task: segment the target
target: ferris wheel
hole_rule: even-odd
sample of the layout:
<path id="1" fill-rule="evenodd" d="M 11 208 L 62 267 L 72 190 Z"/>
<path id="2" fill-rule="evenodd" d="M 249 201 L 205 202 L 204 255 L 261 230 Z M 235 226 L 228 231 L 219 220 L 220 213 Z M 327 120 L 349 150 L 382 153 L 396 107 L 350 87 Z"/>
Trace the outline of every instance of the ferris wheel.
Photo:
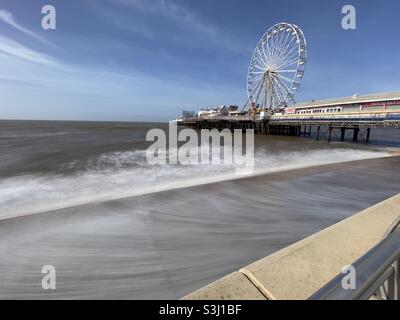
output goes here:
<path id="1" fill-rule="evenodd" d="M 304 74 L 307 56 L 307 50 L 306 41 L 303 33 L 299 27 L 295 25 L 286 23 L 279 23 L 270 28 L 262 37 L 255 48 L 248 70 L 247 85 L 248 99 L 252 106 L 264 109 L 275 109 L 286 106 L 294 101 L 294 96 L 299 88 Z"/>

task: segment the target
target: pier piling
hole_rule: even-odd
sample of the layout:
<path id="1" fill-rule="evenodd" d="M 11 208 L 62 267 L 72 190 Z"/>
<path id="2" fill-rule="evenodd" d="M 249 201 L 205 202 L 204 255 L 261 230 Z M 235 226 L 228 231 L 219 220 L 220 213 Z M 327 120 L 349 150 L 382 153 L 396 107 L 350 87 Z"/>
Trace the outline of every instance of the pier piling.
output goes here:
<path id="1" fill-rule="evenodd" d="M 366 124 L 357 122 L 335 122 L 301 121 L 287 120 L 289 121 L 279 121 L 268 119 L 258 119 L 251 117 L 243 119 L 229 118 L 217 119 L 219 118 L 207 119 L 205 118 L 185 120 L 179 124 L 199 130 L 204 129 L 215 129 L 219 130 L 228 129 L 232 130 L 239 129 L 245 132 L 246 129 L 253 129 L 255 134 L 271 135 L 306 136 L 312 137 L 314 133 L 316 142 L 323 138 L 330 142 L 336 139 L 344 143 L 348 138 L 347 131 L 352 130 L 352 141 L 356 143 L 361 141 L 366 143 L 370 142 L 371 128 L 379 126 L 375 123 L 370 123 Z M 339 130 L 339 137 L 336 136 L 335 130 Z M 378 125 L 384 127 L 385 124 Z"/>
<path id="2" fill-rule="evenodd" d="M 319 141 L 320 129 L 322 127 L 318 126 L 317 125 L 316 139 L 318 141 Z"/>
<path id="3" fill-rule="evenodd" d="M 370 138 L 371 128 L 367 128 L 367 129 L 366 143 L 369 143 Z"/>
<path id="4" fill-rule="evenodd" d="M 345 137 L 346 129 L 347 128 L 343 127 L 341 129 L 341 142 L 344 142 L 345 141 Z"/>
<path id="5" fill-rule="evenodd" d="M 354 128 L 353 135 L 353 142 L 357 142 L 358 140 L 359 128 Z"/>
<path id="6" fill-rule="evenodd" d="M 333 128 L 331 127 L 329 127 L 328 140 L 328 142 L 331 142 Z"/>

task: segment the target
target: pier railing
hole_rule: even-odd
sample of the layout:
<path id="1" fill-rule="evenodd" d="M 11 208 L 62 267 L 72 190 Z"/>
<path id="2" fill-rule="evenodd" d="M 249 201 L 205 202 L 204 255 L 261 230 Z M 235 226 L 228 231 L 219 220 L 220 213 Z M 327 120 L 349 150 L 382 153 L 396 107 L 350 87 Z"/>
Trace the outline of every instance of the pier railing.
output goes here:
<path id="1" fill-rule="evenodd" d="M 324 125 L 341 127 L 358 126 L 381 127 L 400 127 L 400 113 L 398 112 L 381 112 L 367 113 L 363 112 L 343 113 L 334 114 L 314 115 L 295 115 L 273 116 L 270 119 L 270 124 L 277 125 Z"/>
<path id="2" fill-rule="evenodd" d="M 367 113 L 363 112 L 343 113 L 334 114 L 312 115 L 304 115 L 300 114 L 290 115 L 275 115 L 261 116 L 260 114 L 248 115 L 237 115 L 235 116 L 219 115 L 211 117 L 198 117 L 186 118 L 182 120 L 183 124 L 203 122 L 213 123 L 224 122 L 266 122 L 270 125 L 274 126 L 278 126 L 282 125 L 287 126 L 303 126 L 307 125 L 322 126 L 349 127 L 361 126 L 374 127 L 400 127 L 400 111 L 394 112 L 381 112 Z"/>
<path id="3" fill-rule="evenodd" d="M 260 116 L 241 115 L 235 116 L 224 116 L 220 115 L 222 116 L 206 117 L 199 117 L 187 118 L 183 119 L 183 122 L 197 122 L 206 121 L 210 122 L 227 121 L 231 122 L 240 121 L 256 121 L 261 120 Z"/>
<path id="4" fill-rule="evenodd" d="M 342 284 L 348 274 L 340 274 L 308 299 L 314 300 L 365 300 L 369 299 L 386 300 L 400 300 L 400 228 L 397 226 L 389 235 L 352 265 L 355 271 L 355 289 L 346 289 Z"/>
<path id="5" fill-rule="evenodd" d="M 299 136 L 303 135 L 314 136 L 317 141 L 326 137 L 329 142 L 334 140 L 339 129 L 340 141 L 344 142 L 349 139 L 348 131 L 352 132 L 352 142 L 369 142 L 372 128 L 400 128 L 400 111 L 382 112 L 359 112 L 315 115 L 309 114 L 289 114 L 285 115 L 279 114 L 251 114 L 230 116 L 224 115 L 218 115 L 211 117 L 195 117 L 182 119 L 178 124 L 191 127 L 198 129 L 215 129 L 219 130 L 228 129 L 253 129 L 255 133 L 262 134 L 282 135 Z"/>

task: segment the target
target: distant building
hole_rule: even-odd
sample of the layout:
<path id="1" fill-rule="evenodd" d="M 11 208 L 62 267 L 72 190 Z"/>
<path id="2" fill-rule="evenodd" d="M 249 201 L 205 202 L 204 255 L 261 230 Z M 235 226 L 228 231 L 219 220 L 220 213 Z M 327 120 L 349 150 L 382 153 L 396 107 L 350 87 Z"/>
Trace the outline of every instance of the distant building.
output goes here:
<path id="1" fill-rule="evenodd" d="M 228 111 L 231 112 L 236 111 L 240 108 L 239 107 L 235 105 L 231 105 L 230 107 L 229 105 Z"/>
<path id="2" fill-rule="evenodd" d="M 202 108 L 199 112 L 198 110 L 198 114 L 197 114 L 199 118 L 206 118 L 213 117 L 217 115 L 217 112 L 210 108 Z"/>
<path id="3" fill-rule="evenodd" d="M 323 100 L 300 103 L 293 105 L 292 107 L 286 108 L 285 113 L 288 114 L 316 114 L 354 112 L 369 112 L 400 111 L 400 92 L 388 92 L 390 93 L 385 93 L 365 95 L 356 94 L 352 96 L 342 98 Z"/>
<path id="4" fill-rule="evenodd" d="M 229 113 L 229 109 L 225 106 L 219 106 L 213 109 L 218 113 L 216 114 L 223 116 L 227 116 Z"/>
<path id="5" fill-rule="evenodd" d="M 231 111 L 229 112 L 229 116 L 234 116 L 232 117 L 241 116 L 247 115 L 248 112 L 246 111 L 234 110 L 236 111 Z"/>
<path id="6" fill-rule="evenodd" d="M 222 105 L 224 106 L 211 107 L 203 108 L 198 112 L 198 117 L 203 118 L 209 118 L 219 116 L 228 116 L 229 114 L 229 110 L 226 106 Z"/>
<path id="7" fill-rule="evenodd" d="M 195 116 L 195 112 L 193 111 L 183 110 L 182 113 L 181 119 L 182 117 L 182 119 L 186 119 L 193 118 Z"/>

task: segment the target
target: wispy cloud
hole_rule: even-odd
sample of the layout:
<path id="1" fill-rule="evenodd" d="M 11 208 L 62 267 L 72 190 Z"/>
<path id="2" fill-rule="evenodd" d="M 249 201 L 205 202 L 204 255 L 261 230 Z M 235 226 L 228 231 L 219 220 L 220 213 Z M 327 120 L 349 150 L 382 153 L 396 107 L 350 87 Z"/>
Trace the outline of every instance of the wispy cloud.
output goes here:
<path id="1" fill-rule="evenodd" d="M 208 35 L 215 36 L 218 32 L 216 27 L 208 23 L 203 22 L 201 18 L 194 12 L 173 1 L 157 0 L 114 0 L 115 2 L 119 2 L 126 5 L 130 6 L 145 14 L 158 15 L 162 16 L 169 19 L 173 20 L 178 23 L 184 25 L 192 30 L 203 33 Z"/>
<path id="2" fill-rule="evenodd" d="M 47 45 L 54 47 L 56 47 L 56 46 L 41 36 L 24 27 L 16 21 L 16 20 L 11 12 L 4 10 L 0 10 L 0 21 L 1 21 L 24 33 Z"/>
<path id="3" fill-rule="evenodd" d="M 168 1 L 164 0 L 110 0 L 111 2 L 127 6 L 142 14 L 157 16 L 167 19 L 178 25 L 183 29 L 188 31 L 191 35 L 195 33 L 201 36 L 211 42 L 232 51 L 241 51 L 241 47 L 230 36 L 226 34 L 219 28 L 216 25 L 204 20 L 198 13 L 172 0 Z"/>
<path id="4" fill-rule="evenodd" d="M 154 35 L 149 28 L 140 24 L 132 23 L 132 19 L 122 19 L 120 15 L 117 14 L 111 10 L 102 8 L 96 4 L 93 8 L 104 20 L 110 23 L 115 27 L 122 30 L 128 31 L 132 33 L 137 34 L 143 37 L 149 39 L 153 39 Z"/>
<path id="5" fill-rule="evenodd" d="M 0 52 L 29 62 L 41 65 L 48 66 L 58 66 L 59 64 L 55 59 L 45 54 L 32 50 L 25 46 L 17 42 L 16 41 L 0 35 Z"/>

